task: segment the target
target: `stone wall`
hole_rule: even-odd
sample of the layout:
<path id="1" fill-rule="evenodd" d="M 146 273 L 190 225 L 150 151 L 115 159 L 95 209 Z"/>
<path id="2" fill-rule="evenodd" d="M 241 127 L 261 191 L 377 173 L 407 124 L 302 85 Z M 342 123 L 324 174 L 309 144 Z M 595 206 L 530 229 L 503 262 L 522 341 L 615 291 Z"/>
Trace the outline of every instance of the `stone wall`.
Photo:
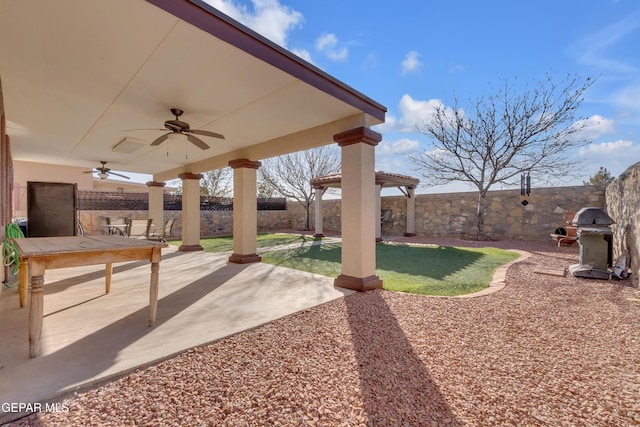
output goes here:
<path id="1" fill-rule="evenodd" d="M 570 187 L 535 188 L 530 196 L 520 197 L 520 190 L 507 190 L 489 191 L 486 200 L 485 234 L 492 239 L 547 240 L 557 227 L 564 225 L 564 211 L 576 211 L 586 206 L 605 207 L 605 186 L 573 186 Z M 416 234 L 430 236 L 450 236 L 472 238 L 476 235 L 476 217 L 478 197 L 477 192 L 416 195 Z M 393 209 L 393 225 L 389 233 L 395 235 L 404 233 L 406 225 L 406 199 L 403 195 L 396 197 L 386 197 L 382 199 L 382 209 Z"/>
<path id="2" fill-rule="evenodd" d="M 631 257 L 632 281 L 634 288 L 640 285 L 638 277 L 640 270 L 640 251 L 638 245 L 640 238 L 640 162 L 631 166 L 612 183 L 606 189 L 607 212 L 616 223 L 612 226 L 613 234 L 613 248 L 614 260 L 627 249 Z"/>
<path id="3" fill-rule="evenodd" d="M 605 207 L 605 186 L 574 186 L 569 187 L 536 188 L 529 197 L 520 197 L 520 190 L 508 190 L 490 191 L 486 199 L 487 207 L 485 221 L 485 232 L 491 239 L 547 240 L 557 227 L 564 225 L 564 211 L 576 211 L 586 206 Z M 474 237 L 477 205 L 477 192 L 462 192 L 460 193 L 430 194 L 416 195 L 416 234 L 427 236 L 450 236 L 470 238 Z M 406 229 L 406 197 L 402 196 L 382 197 L 381 209 L 392 209 L 392 224 L 385 226 L 384 234 L 403 235 Z M 340 200 L 326 200 L 323 204 L 323 231 L 328 232 L 340 232 Z M 300 228 L 303 223 L 294 221 L 294 228 Z M 526 206 L 521 203 L 526 199 Z"/>
<path id="4" fill-rule="evenodd" d="M 571 187 L 535 188 L 532 195 L 526 198 L 528 205 L 523 205 L 519 190 L 503 190 L 489 192 L 487 199 L 487 214 L 485 220 L 486 233 L 492 239 L 548 240 L 556 228 L 563 225 L 564 211 L 576 211 L 586 206 L 605 207 L 605 186 L 575 186 Z M 473 192 L 426 194 L 416 195 L 416 231 L 417 235 L 468 237 L 475 237 L 475 216 L 477 205 L 477 194 Z M 290 202 L 285 211 L 258 211 L 258 231 L 267 231 L 287 229 L 304 230 L 305 210 L 298 202 Z M 201 235 L 208 236 L 232 233 L 232 211 L 201 211 Z M 381 209 L 391 209 L 393 223 L 384 234 L 404 235 L 406 224 L 406 198 L 402 196 L 382 197 Z M 144 211 L 81 211 L 81 220 L 87 229 L 104 227 L 106 216 L 117 217 L 146 218 L 148 213 Z M 339 233 L 341 229 L 341 200 L 332 199 L 323 201 L 323 232 L 328 233 Z M 177 219 L 173 235 L 179 237 L 181 233 L 181 211 L 165 211 L 165 220 L 173 216 Z M 311 216 L 312 230 L 314 219 L 314 206 L 312 206 Z"/>

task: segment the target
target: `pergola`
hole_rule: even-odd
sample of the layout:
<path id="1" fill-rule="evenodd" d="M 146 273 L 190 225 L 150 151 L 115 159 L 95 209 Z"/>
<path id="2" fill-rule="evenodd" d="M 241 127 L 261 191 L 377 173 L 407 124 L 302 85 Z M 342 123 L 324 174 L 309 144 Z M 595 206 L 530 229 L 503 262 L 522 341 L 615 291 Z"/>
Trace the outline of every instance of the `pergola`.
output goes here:
<path id="1" fill-rule="evenodd" d="M 375 171 L 375 212 L 380 219 L 382 215 L 381 206 L 381 188 L 396 187 L 404 194 L 407 199 L 406 216 L 406 227 L 405 236 L 415 236 L 415 189 L 419 183 L 418 179 L 410 176 L 380 171 Z M 323 228 L 323 216 L 322 209 L 323 201 L 322 197 L 328 188 L 338 188 L 342 187 L 342 175 L 340 173 L 311 178 L 310 182 L 315 191 L 315 237 L 324 237 Z M 376 241 L 382 241 L 381 221 L 376 221 L 375 226 L 375 235 Z M 342 220 L 351 223 L 351 218 L 346 218 L 342 217 Z M 343 204 L 348 202 L 343 196 Z M 344 231 L 345 228 L 344 221 L 341 226 Z M 349 224 L 357 226 L 357 221 L 356 224 Z"/>
<path id="2" fill-rule="evenodd" d="M 261 260 L 256 251 L 256 173 L 262 159 L 333 143 L 341 146 L 344 202 L 342 216 L 361 225 L 342 229 L 343 244 L 353 250 L 343 250 L 342 271 L 335 285 L 361 290 L 382 286 L 375 272 L 375 196 L 374 151 L 382 136 L 369 128 L 385 121 L 385 107 L 199 0 L 57 0 L 53 1 L 0 2 L 0 75 L 3 95 L 0 162 L 3 224 L 11 220 L 11 177 L 12 160 L 91 168 L 104 159 L 113 170 L 151 174 L 149 202 L 151 218 L 158 221 L 163 218 L 162 189 L 166 180 L 181 178 L 183 186 L 183 251 L 200 250 L 199 181 L 203 172 L 229 166 L 234 170 L 234 249 L 229 261 L 243 263 Z M 211 148 L 202 150 L 179 136 L 152 147 L 151 142 L 162 134 L 164 121 L 173 119 L 169 109 L 178 108 L 185 112 L 180 118 L 193 128 L 223 134 L 225 139 L 202 138 Z"/>

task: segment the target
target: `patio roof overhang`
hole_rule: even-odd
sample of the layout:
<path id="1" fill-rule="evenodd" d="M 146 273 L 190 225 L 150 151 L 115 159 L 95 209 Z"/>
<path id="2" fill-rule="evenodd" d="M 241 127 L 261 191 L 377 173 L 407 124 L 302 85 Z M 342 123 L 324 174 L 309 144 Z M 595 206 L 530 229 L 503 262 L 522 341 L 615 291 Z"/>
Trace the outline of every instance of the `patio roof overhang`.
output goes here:
<path id="1" fill-rule="evenodd" d="M 1 2 L 0 10 L 0 76 L 2 80 L 7 134 L 10 138 L 13 159 L 40 163 L 94 167 L 103 159 L 114 170 L 152 174 L 156 181 L 172 179 L 185 172 L 198 173 L 227 166 L 229 161 L 238 158 L 260 159 L 331 143 L 336 133 L 362 126 L 367 127 L 384 122 L 385 107 L 202 2 L 197 0 L 163 0 L 89 1 L 57 0 L 53 1 Z M 226 135 L 224 140 L 202 137 L 211 149 L 202 150 L 184 141 L 167 141 L 158 146 L 149 146 L 161 134 L 164 121 L 171 119 L 170 107 L 185 110 L 181 120 L 190 123 L 192 129 L 204 129 Z"/>

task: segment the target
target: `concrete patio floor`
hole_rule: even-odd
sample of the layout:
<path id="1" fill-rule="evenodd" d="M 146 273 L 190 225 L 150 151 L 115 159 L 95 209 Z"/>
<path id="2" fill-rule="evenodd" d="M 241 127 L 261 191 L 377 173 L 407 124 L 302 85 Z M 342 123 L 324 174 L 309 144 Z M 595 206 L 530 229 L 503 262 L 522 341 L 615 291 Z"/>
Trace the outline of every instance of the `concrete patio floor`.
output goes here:
<path id="1" fill-rule="evenodd" d="M 45 277 L 44 322 L 40 357 L 28 358 L 28 306 L 19 308 L 17 288 L 4 289 L 0 302 L 0 403 L 30 403 L 52 401 L 68 393 L 203 344 L 252 328 L 301 310 L 342 297 L 353 291 L 334 287 L 332 278 L 262 263 L 240 265 L 227 262 L 228 253 L 178 252 L 175 246 L 164 249 L 160 270 L 160 284 L 156 326 L 148 327 L 148 314 L 150 263 L 146 262 L 115 263 L 110 294 L 104 294 L 104 266 L 48 270 Z M 0 410 L 0 423 L 15 418 L 17 414 L 5 413 Z"/>

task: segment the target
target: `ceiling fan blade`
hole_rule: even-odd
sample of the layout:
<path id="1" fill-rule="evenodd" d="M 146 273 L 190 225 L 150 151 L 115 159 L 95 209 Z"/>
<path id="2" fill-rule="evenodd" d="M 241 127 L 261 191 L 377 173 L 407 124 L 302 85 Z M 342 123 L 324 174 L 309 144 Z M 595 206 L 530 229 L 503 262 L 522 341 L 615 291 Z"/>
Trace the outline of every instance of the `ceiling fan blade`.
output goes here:
<path id="1" fill-rule="evenodd" d="M 208 145 L 201 140 L 194 136 L 189 134 L 187 134 L 187 136 L 188 140 L 198 147 L 202 149 L 202 150 L 206 150 L 210 148 Z"/>
<path id="2" fill-rule="evenodd" d="M 204 130 L 203 130 L 192 129 L 185 132 L 192 133 L 198 135 L 207 136 L 221 139 L 225 139 L 224 135 Z"/>
<path id="3" fill-rule="evenodd" d="M 129 177 L 118 173 L 112 172 L 107 173 L 110 175 L 115 175 L 126 179 L 130 179 Z"/>
<path id="4" fill-rule="evenodd" d="M 169 133 L 168 133 L 161 136 L 156 139 L 149 145 L 154 146 L 155 146 L 159 145 L 165 141 L 168 137 Z"/>
<path id="5" fill-rule="evenodd" d="M 87 174 L 97 172 L 93 170 L 88 170 L 90 171 L 84 171 L 81 173 Z"/>
<path id="6" fill-rule="evenodd" d="M 135 131 L 145 131 L 149 130 L 156 131 L 164 131 L 167 129 L 151 128 L 141 128 L 139 129 L 130 129 L 122 130 L 122 132 Z"/>

